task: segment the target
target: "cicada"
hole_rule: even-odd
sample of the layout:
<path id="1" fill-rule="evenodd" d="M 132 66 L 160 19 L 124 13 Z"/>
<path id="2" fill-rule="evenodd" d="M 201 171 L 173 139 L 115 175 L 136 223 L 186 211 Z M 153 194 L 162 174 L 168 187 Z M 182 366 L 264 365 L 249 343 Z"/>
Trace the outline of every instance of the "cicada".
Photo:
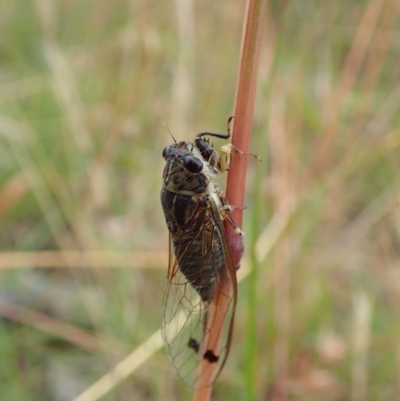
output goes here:
<path id="1" fill-rule="evenodd" d="M 228 215 L 233 209 L 226 199 L 223 191 L 215 181 L 217 177 L 228 169 L 232 151 L 242 153 L 230 144 L 223 145 L 219 155 L 210 143 L 207 137 L 215 137 L 225 139 L 230 137 L 228 120 L 228 134 L 220 134 L 203 132 L 196 135 L 193 143 L 188 141 L 174 142 L 163 150 L 162 155 L 166 162 L 164 170 L 161 194 L 161 202 L 170 236 L 170 257 L 163 306 L 162 334 L 174 370 L 190 387 L 198 387 L 199 365 L 203 363 L 215 364 L 212 375 L 200 387 L 210 386 L 218 376 L 228 356 L 231 344 L 237 293 L 237 285 L 235 268 L 223 225 L 225 219 L 231 224 L 238 235 L 242 235 L 242 231 Z M 218 343 L 210 344 L 208 336 L 214 321 L 223 321 Z M 230 282 L 228 286 L 220 287 L 222 276 Z"/>

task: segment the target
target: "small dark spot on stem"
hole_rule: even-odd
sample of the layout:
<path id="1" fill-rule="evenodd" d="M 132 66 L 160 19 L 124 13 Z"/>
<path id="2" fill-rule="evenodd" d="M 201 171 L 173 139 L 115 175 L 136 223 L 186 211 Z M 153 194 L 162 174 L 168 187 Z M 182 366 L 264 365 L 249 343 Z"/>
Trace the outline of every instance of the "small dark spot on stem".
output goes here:
<path id="1" fill-rule="evenodd" d="M 220 357 L 216 356 L 212 350 L 207 350 L 203 356 L 208 362 L 213 363 L 217 362 L 219 358 Z"/>

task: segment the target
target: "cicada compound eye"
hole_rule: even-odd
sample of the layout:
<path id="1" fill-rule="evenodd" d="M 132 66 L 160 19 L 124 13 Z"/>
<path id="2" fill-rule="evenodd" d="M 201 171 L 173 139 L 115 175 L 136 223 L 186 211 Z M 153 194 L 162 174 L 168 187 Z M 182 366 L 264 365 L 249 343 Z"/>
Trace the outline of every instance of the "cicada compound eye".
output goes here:
<path id="1" fill-rule="evenodd" d="M 202 171 L 203 167 L 203 163 L 198 157 L 191 155 L 187 155 L 183 160 L 183 167 L 187 170 L 192 173 L 199 173 Z"/>
<path id="2" fill-rule="evenodd" d="M 164 148 L 162 152 L 162 156 L 165 160 L 166 159 L 167 151 L 168 146 Z"/>

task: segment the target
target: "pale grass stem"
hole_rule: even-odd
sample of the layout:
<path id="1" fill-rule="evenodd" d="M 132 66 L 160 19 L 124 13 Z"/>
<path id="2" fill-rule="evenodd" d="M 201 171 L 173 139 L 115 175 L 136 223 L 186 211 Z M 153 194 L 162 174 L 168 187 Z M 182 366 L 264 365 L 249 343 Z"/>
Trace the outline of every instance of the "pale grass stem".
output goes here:
<path id="1" fill-rule="evenodd" d="M 89 332 L 74 325 L 35 311 L 6 301 L 0 300 L 0 316 L 7 319 L 30 326 L 36 329 L 56 336 L 76 346 L 91 352 L 105 352 L 111 355 L 118 355 L 128 348 L 128 344 L 116 340 L 109 337 L 102 336 L 98 334 L 94 335 Z"/>
<path id="2" fill-rule="evenodd" d="M 272 91 L 272 96 L 274 100 L 271 104 L 269 123 L 271 156 L 271 177 L 272 199 L 274 212 L 284 220 L 288 220 L 296 208 L 296 192 L 293 168 L 293 161 L 291 145 L 292 141 L 286 128 L 285 109 L 285 93 L 283 81 L 277 76 Z M 274 345 L 273 368 L 273 385 L 279 392 L 284 400 L 288 398 L 289 355 L 290 321 L 290 279 L 289 270 L 290 236 L 286 234 L 274 249 L 272 253 L 273 267 L 274 320 L 277 333 Z"/>
<path id="3" fill-rule="evenodd" d="M 345 101 L 355 86 L 361 69 L 369 48 L 365 44 L 370 42 L 375 31 L 384 2 L 374 0 L 370 0 L 365 8 L 364 12 L 359 22 L 357 31 L 352 42 L 351 47 L 346 56 L 339 80 L 338 86 L 329 86 L 329 91 L 323 100 L 324 115 L 322 132 L 319 139 L 315 142 L 311 164 L 311 171 L 318 172 L 323 172 L 326 167 L 326 160 L 330 160 L 329 154 L 335 143 L 339 129 L 338 122 L 342 120 L 338 117 L 344 113 L 348 103 Z"/>
<path id="4" fill-rule="evenodd" d="M 368 352 L 370 341 L 371 327 L 371 323 L 373 311 L 371 302 L 363 291 L 359 291 L 354 294 L 353 303 L 354 316 L 353 337 L 353 353 L 352 376 L 352 386 L 351 401 L 365 401 L 367 398 L 367 364 Z"/>
<path id="5" fill-rule="evenodd" d="M 156 252 L 134 251 L 130 252 L 112 251 L 68 251 L 46 251 L 24 252 L 0 252 L 0 270 L 4 269 L 19 268 L 68 268 L 72 269 L 83 268 L 97 269 L 118 268 L 139 268 L 143 269 L 152 268 L 164 268 L 164 263 L 168 256 L 167 252 Z"/>

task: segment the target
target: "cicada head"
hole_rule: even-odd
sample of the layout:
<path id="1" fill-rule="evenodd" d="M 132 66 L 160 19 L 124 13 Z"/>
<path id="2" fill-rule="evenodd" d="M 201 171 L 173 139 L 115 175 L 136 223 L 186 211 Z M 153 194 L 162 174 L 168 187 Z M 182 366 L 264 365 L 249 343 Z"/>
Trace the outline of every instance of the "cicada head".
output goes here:
<path id="1" fill-rule="evenodd" d="M 204 193 L 208 184 L 208 179 L 204 173 L 203 175 L 204 161 L 200 155 L 196 155 L 193 151 L 193 144 L 189 142 L 184 141 L 175 143 L 164 148 L 162 155 L 166 162 L 163 175 L 163 187 L 168 191 L 186 195 L 190 195 Z"/>

